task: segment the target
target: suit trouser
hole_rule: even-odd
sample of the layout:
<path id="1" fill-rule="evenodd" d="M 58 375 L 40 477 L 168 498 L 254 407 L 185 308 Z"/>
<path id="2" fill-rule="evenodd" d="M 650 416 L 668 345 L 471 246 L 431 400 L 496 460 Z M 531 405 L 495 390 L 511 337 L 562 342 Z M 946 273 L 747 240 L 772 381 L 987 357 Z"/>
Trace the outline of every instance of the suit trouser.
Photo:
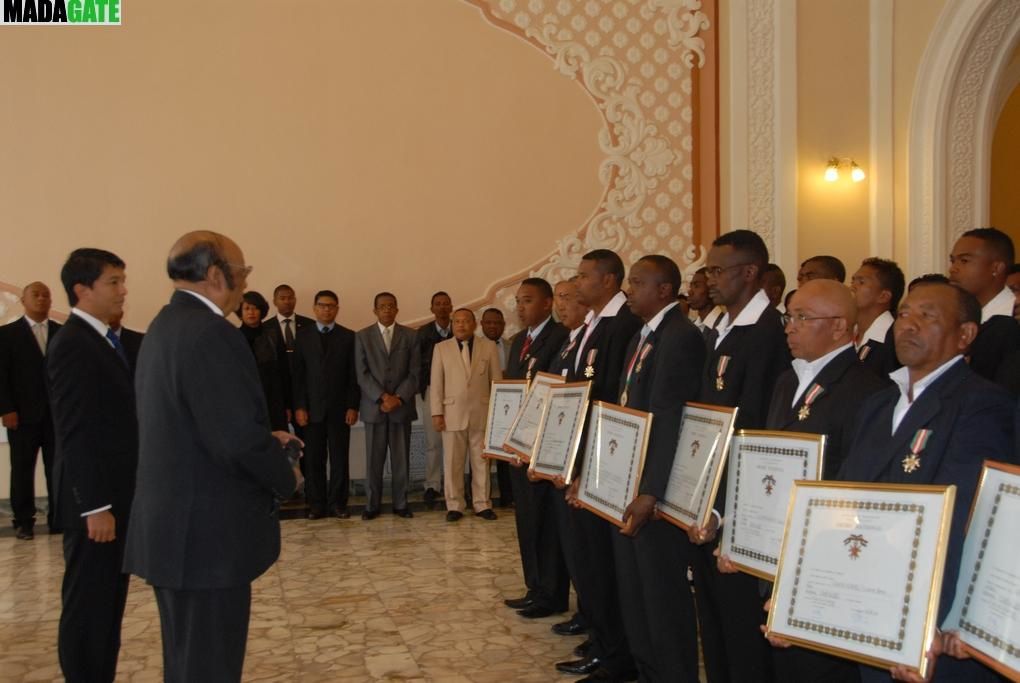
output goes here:
<path id="1" fill-rule="evenodd" d="M 575 533 L 572 545 L 577 572 L 576 581 L 577 591 L 582 597 L 592 643 L 589 654 L 602 660 L 604 667 L 614 674 L 619 675 L 630 672 L 634 665 L 622 619 L 617 584 L 612 535 L 620 533 L 616 527 L 598 516 L 585 510 L 570 509 L 574 519 L 573 526 Z"/>
<path id="2" fill-rule="evenodd" d="M 645 525 L 634 538 L 617 533 L 613 534 L 613 547 L 619 585 L 619 598 L 627 638 L 642 682 L 677 681 L 695 683 L 699 681 L 697 622 L 694 601 L 686 578 L 689 556 L 694 549 L 681 529 L 663 520 L 653 520 Z"/>
<path id="3" fill-rule="evenodd" d="M 423 398 L 419 393 L 417 397 L 418 403 L 418 414 L 423 416 L 422 422 L 424 428 L 426 445 L 425 464 L 425 488 L 440 491 L 444 480 L 443 476 L 444 454 L 444 443 L 441 433 L 436 431 L 429 416 L 432 414 L 431 409 L 430 397 L 431 387 L 427 387 Z"/>
<path id="4" fill-rule="evenodd" d="M 528 597 L 534 598 L 539 588 L 540 580 L 536 547 L 536 540 L 532 535 L 535 526 L 532 519 L 535 513 L 532 488 L 526 476 L 526 467 L 510 467 L 510 475 L 514 493 L 515 507 L 515 523 L 522 566 L 523 575 Z"/>
<path id="5" fill-rule="evenodd" d="M 48 500 L 48 509 L 47 520 L 49 528 L 54 529 L 59 527 L 54 518 L 54 498 L 52 484 L 52 473 L 54 450 L 54 436 L 52 422 L 48 416 L 43 422 L 30 424 L 21 423 L 17 429 L 8 430 L 11 464 L 10 499 L 14 517 L 13 522 L 16 527 L 33 527 L 36 509 L 34 482 L 38 450 L 42 450 L 44 469 Z"/>
<path id="6" fill-rule="evenodd" d="M 339 419 L 328 417 L 326 421 L 310 423 L 305 427 L 305 442 L 304 457 L 306 461 L 305 484 L 306 498 L 311 509 L 320 512 L 330 509 L 335 510 L 347 508 L 349 489 L 349 463 L 350 429 L 342 415 Z M 329 473 L 328 484 L 326 471 L 327 459 L 329 464 Z"/>
<path id="7" fill-rule="evenodd" d="M 577 568 L 576 563 L 577 553 L 574 546 L 576 542 L 574 525 L 574 512 L 565 499 L 565 492 L 561 490 L 556 490 L 552 498 L 552 507 L 560 542 L 560 549 L 570 582 L 574 585 L 577 602 L 577 610 L 572 619 L 578 622 L 587 630 L 590 621 L 585 610 L 584 599 L 577 587 Z"/>
<path id="8" fill-rule="evenodd" d="M 534 514 L 527 520 L 533 527 L 528 536 L 535 539 L 535 553 L 537 562 L 538 584 L 533 596 L 536 603 L 555 612 L 565 612 L 569 605 L 569 590 L 570 580 L 563 554 L 555 509 L 555 497 L 563 497 L 563 492 L 556 489 L 552 483 L 547 481 L 529 482 L 531 503 Z"/>
<path id="9" fill-rule="evenodd" d="M 469 456 L 471 465 L 471 484 L 472 506 L 476 513 L 491 508 L 491 482 L 489 461 L 481 456 L 484 446 L 484 426 L 471 425 L 468 429 L 453 431 L 448 430 L 441 432 L 443 444 L 444 462 L 444 490 L 447 510 L 463 512 L 465 507 L 465 459 Z"/>
<path id="10" fill-rule="evenodd" d="M 383 473 L 388 449 L 390 456 L 392 480 L 392 497 L 394 510 L 407 509 L 407 503 L 410 437 L 411 427 L 409 422 L 391 420 L 387 415 L 379 422 L 365 424 L 367 468 L 368 475 L 367 488 L 368 498 L 365 511 L 376 512 L 380 511 L 383 483 Z"/>
<path id="11" fill-rule="evenodd" d="M 163 644 L 164 678 L 165 683 L 230 683 L 241 680 L 249 623 L 251 596 L 250 583 L 235 587 L 206 590 L 182 590 L 154 587 L 160 618 Z"/>
<path id="12" fill-rule="evenodd" d="M 77 528 L 65 530 L 63 538 L 65 569 L 62 585 L 62 605 L 58 635 L 58 654 L 62 672 L 68 682 L 95 683 L 115 680 L 121 637 L 121 624 L 128 591 L 129 575 L 122 573 L 123 553 L 127 530 L 121 519 L 117 519 L 116 540 L 106 543 L 97 543 L 88 539 L 84 522 Z"/>
<path id="13" fill-rule="evenodd" d="M 496 461 L 497 480 L 501 506 L 508 507 L 514 503 L 513 485 L 511 479 L 511 470 L 513 469 L 507 462 L 500 460 Z"/>
<path id="14" fill-rule="evenodd" d="M 827 683 L 860 683 L 859 666 L 853 661 L 794 646 L 789 648 L 774 648 L 772 652 L 775 675 L 775 680 L 784 683 L 814 683 L 820 681 Z"/>

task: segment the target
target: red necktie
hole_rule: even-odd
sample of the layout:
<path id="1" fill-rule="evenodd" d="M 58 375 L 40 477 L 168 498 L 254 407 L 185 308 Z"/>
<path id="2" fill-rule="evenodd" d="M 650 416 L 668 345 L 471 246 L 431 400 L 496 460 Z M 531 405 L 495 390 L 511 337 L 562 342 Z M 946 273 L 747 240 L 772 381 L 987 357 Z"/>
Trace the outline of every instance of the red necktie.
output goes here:
<path id="1" fill-rule="evenodd" d="M 519 360 L 522 361 L 527 357 L 532 341 L 529 333 L 526 337 L 520 353 Z"/>

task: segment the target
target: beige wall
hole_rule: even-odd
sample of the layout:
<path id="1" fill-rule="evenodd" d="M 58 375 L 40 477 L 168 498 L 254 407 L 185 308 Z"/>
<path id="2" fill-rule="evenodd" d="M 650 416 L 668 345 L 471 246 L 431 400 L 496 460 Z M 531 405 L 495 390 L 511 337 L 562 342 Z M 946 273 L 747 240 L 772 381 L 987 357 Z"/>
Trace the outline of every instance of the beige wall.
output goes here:
<path id="1" fill-rule="evenodd" d="M 1015 245 L 1020 246 L 1020 87 L 1014 89 L 1006 102 L 998 121 L 992 145 L 991 194 L 990 214 L 991 224 L 1007 232 L 1013 240 Z"/>

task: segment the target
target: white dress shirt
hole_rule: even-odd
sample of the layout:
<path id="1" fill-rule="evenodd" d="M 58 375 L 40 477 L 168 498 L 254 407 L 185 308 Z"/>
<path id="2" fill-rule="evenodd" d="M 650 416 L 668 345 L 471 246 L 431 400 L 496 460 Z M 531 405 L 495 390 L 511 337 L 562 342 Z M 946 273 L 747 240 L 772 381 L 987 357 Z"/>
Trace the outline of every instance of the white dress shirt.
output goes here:
<path id="1" fill-rule="evenodd" d="M 963 355 L 956 355 L 944 364 L 910 386 L 909 370 L 905 365 L 888 375 L 896 383 L 901 395 L 894 409 L 892 421 L 892 434 L 894 434 L 910 408 L 928 386 L 936 380 L 955 364 L 963 359 Z"/>
<path id="2" fill-rule="evenodd" d="M 858 350 L 870 341 L 874 341 L 878 343 L 884 343 L 889 329 L 894 323 L 895 320 L 891 312 L 885 311 L 874 320 L 855 345 Z"/>
<path id="3" fill-rule="evenodd" d="M 719 320 L 726 311 L 722 306 L 716 306 L 702 319 L 696 311 L 692 311 L 691 320 L 700 331 L 707 329 L 714 329 Z"/>
<path id="4" fill-rule="evenodd" d="M 790 407 L 795 406 L 802 395 L 826 365 L 841 353 L 852 346 L 850 342 L 836 349 L 813 361 L 807 361 L 803 359 L 793 359 L 792 364 L 792 368 L 798 378 L 798 387 Z"/>
<path id="5" fill-rule="evenodd" d="M 748 326 L 756 324 L 763 313 L 772 305 L 763 289 L 759 289 L 737 316 L 731 322 L 729 310 L 725 313 L 716 328 L 718 335 L 714 346 L 717 348 L 732 328 L 738 326 Z"/>
<path id="6" fill-rule="evenodd" d="M 26 315 L 22 319 L 25 321 L 37 342 L 40 346 L 40 350 L 45 357 L 46 354 L 46 348 L 48 344 L 49 321 L 48 317 L 42 321 L 37 323 Z"/>
<path id="7" fill-rule="evenodd" d="M 626 303 L 627 298 L 622 289 L 608 302 L 597 315 L 594 310 L 589 310 L 585 318 L 586 327 L 584 336 L 579 347 L 583 349 L 589 338 L 601 319 L 611 317 L 615 317 Z M 574 371 L 576 372 L 581 360 L 580 351 L 575 357 Z"/>
<path id="8" fill-rule="evenodd" d="M 1004 287 L 1001 291 L 986 304 L 982 308 L 982 316 L 981 320 L 982 324 L 995 315 L 1002 315 L 1008 317 L 1013 317 L 1013 308 L 1016 301 L 1015 295 L 1008 287 Z"/>

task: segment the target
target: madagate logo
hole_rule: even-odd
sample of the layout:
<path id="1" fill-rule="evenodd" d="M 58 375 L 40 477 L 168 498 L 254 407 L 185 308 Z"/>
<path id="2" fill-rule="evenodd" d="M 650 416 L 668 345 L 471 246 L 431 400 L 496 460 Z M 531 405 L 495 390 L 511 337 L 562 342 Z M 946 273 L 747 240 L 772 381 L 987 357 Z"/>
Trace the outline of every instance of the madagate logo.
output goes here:
<path id="1" fill-rule="evenodd" d="M 68 25 L 121 25 L 121 0 L 3 0 L 3 25 L 63 24 Z"/>

